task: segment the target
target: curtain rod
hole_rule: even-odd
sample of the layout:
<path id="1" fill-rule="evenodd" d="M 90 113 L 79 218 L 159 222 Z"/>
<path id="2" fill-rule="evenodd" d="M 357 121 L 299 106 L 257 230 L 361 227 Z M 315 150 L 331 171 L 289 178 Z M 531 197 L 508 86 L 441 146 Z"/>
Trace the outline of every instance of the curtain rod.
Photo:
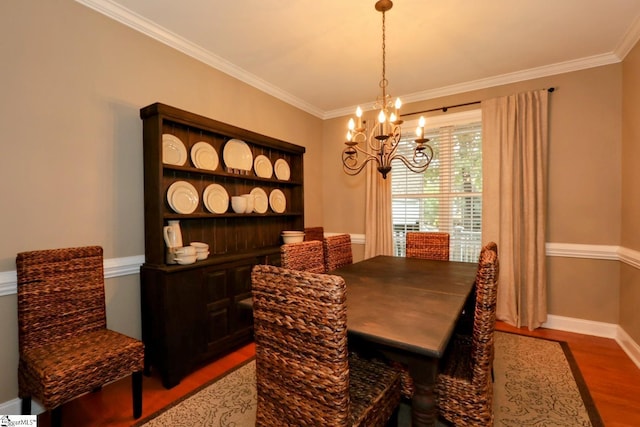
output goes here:
<path id="1" fill-rule="evenodd" d="M 405 116 L 409 116 L 419 114 L 432 112 L 437 111 L 447 112 L 447 110 L 451 108 L 455 108 L 472 105 L 481 103 L 483 101 L 474 101 L 472 102 L 464 103 L 455 105 L 447 106 L 426 110 L 415 112 L 403 114 L 399 115 L 402 117 Z M 551 87 L 546 90 L 550 93 L 555 91 L 555 87 Z"/>

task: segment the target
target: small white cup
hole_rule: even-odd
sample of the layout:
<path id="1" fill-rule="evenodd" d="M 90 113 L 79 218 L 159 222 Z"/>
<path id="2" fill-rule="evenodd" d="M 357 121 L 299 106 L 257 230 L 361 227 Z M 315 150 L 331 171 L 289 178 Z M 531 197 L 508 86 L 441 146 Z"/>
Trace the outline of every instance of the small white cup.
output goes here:
<path id="1" fill-rule="evenodd" d="M 241 196 L 232 196 L 231 201 L 232 208 L 234 212 L 239 213 L 245 213 L 247 206 L 247 199 Z"/>
<path id="2" fill-rule="evenodd" d="M 245 198 L 247 202 L 247 207 L 246 205 L 245 213 L 252 213 L 254 209 L 255 197 L 254 195 L 250 194 L 244 194 L 240 196 L 244 198 Z"/>

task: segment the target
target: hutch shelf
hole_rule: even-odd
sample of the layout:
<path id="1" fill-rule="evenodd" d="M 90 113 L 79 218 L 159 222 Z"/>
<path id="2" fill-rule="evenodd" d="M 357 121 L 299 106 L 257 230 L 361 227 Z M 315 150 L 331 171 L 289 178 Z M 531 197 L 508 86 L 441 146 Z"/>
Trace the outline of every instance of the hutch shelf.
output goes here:
<path id="1" fill-rule="evenodd" d="M 303 147 L 245 130 L 160 103 L 155 103 L 139 110 L 143 125 L 145 236 L 145 262 L 141 268 L 142 335 L 145 346 L 145 371 L 148 375 L 151 369 L 158 369 L 165 387 L 170 388 L 178 384 L 183 377 L 199 365 L 250 341 L 252 337 L 252 316 L 250 311 L 238 307 L 237 302 L 251 295 L 250 272 L 255 264 L 280 264 L 281 230 L 302 230 L 304 222 L 303 181 Z M 258 176 L 252 162 L 250 170 L 230 169 L 225 161 L 225 145 L 231 140 L 240 140 L 250 148 L 252 160 L 264 155 L 272 165 L 281 158 L 289 166 L 289 179 L 279 179 L 275 173 L 270 177 Z M 204 242 L 209 245 L 210 257 L 188 265 L 167 264 L 166 249 L 163 231 L 169 220 L 179 222 L 184 246 L 194 242 Z M 286 201 L 285 207 L 274 210 L 271 204 L 264 213 L 235 213 L 231 208 L 231 197 L 248 193 L 259 187 L 268 195 L 275 190 L 282 192 Z M 167 195 L 169 187 L 177 181 L 185 181 L 196 189 L 199 201 L 192 213 L 180 213 L 173 210 Z M 229 207 L 225 212 L 213 213 L 203 201 L 204 190 L 212 184 L 221 185 L 229 195 Z M 202 142 L 209 144 L 217 152 L 218 164 L 213 170 L 197 168 L 192 151 L 194 145 Z M 184 151 L 177 156 L 179 165 L 163 163 L 163 137 L 167 133 L 184 144 Z"/>

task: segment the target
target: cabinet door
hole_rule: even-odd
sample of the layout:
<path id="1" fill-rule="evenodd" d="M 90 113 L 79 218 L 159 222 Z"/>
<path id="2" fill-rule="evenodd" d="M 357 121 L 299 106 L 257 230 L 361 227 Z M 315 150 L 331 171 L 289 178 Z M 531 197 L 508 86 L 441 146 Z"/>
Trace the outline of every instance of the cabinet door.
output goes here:
<path id="1" fill-rule="evenodd" d="M 227 344 L 228 338 L 231 332 L 231 315 L 232 295 L 230 291 L 231 286 L 231 281 L 226 268 L 212 268 L 204 270 L 204 285 L 203 294 L 206 314 L 204 327 L 203 331 L 206 338 L 205 351 L 207 355 L 220 353 Z"/>
<path id="2" fill-rule="evenodd" d="M 242 339 L 251 335 L 253 324 L 253 314 L 251 310 L 244 309 L 238 306 L 239 301 L 251 297 L 251 270 L 258 260 L 254 260 L 249 264 L 236 266 L 229 271 L 233 279 L 232 291 L 233 295 L 233 308 L 234 314 L 232 318 L 233 322 L 231 326 L 233 332 L 238 339 Z"/>

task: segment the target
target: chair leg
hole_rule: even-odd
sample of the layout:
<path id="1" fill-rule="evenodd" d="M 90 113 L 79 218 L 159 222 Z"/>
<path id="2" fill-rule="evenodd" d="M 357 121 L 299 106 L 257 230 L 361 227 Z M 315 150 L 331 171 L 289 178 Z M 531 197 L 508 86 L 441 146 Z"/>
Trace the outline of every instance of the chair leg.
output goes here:
<path id="1" fill-rule="evenodd" d="M 134 419 L 139 418 L 142 414 L 142 371 L 137 371 L 132 374 L 132 386 L 133 408 L 133 413 Z"/>
<path id="2" fill-rule="evenodd" d="M 62 406 L 59 406 L 51 410 L 51 427 L 61 427 L 62 425 Z"/>
<path id="3" fill-rule="evenodd" d="M 31 415 L 31 397 L 26 397 L 21 399 L 21 414 L 24 415 Z"/>

